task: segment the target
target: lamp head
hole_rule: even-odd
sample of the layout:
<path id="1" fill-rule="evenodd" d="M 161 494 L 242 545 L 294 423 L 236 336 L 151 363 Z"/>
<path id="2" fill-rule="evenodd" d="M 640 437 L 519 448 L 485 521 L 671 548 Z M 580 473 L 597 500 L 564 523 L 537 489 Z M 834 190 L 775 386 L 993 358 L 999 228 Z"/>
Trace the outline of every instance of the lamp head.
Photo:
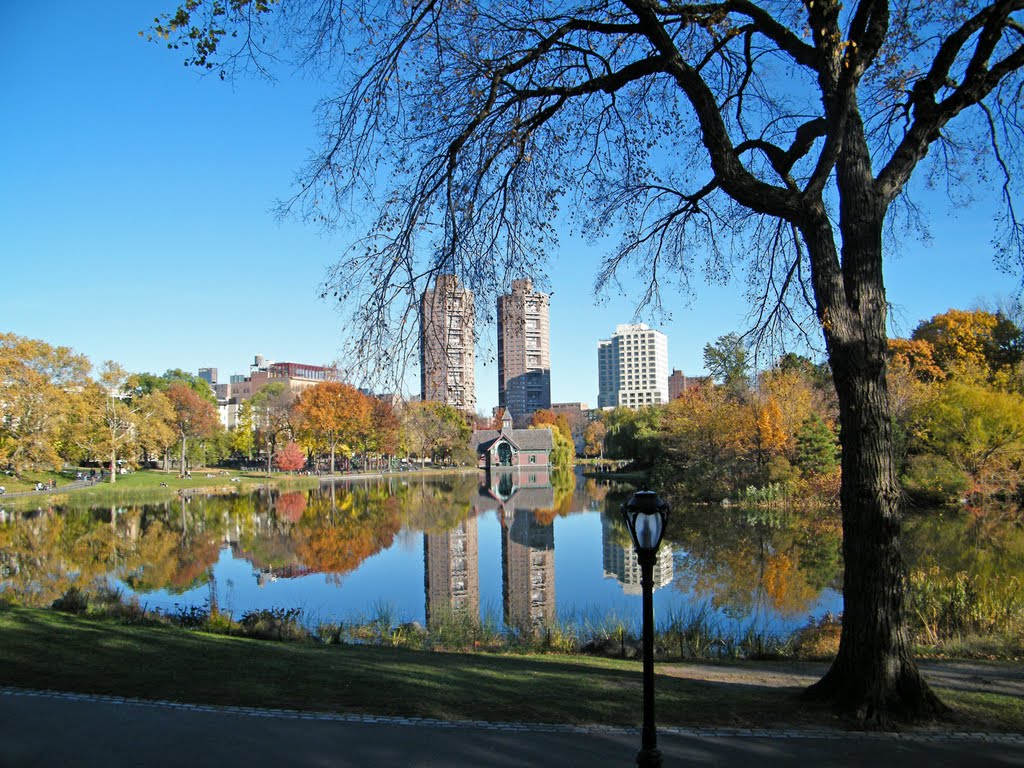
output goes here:
<path id="1" fill-rule="evenodd" d="M 622 512 L 626 525 L 638 554 L 653 554 L 658 550 L 665 530 L 669 508 L 668 504 L 653 491 L 641 486 L 622 507 Z"/>

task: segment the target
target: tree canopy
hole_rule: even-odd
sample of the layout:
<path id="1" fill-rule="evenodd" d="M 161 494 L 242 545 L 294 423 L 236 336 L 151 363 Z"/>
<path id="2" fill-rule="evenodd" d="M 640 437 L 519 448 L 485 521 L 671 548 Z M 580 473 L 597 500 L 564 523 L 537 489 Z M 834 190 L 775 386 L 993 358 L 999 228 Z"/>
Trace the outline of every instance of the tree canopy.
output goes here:
<path id="1" fill-rule="evenodd" d="M 569 204 L 573 226 L 594 236 L 619 235 L 596 279 L 600 289 L 626 266 L 647 279 L 639 304 L 661 307 L 663 286 L 686 287 L 701 267 L 713 280 L 747 271 L 758 339 L 774 338 L 785 329 L 823 337 L 839 403 L 845 572 L 842 640 L 836 661 L 813 692 L 866 719 L 929 715 L 941 709 L 913 662 L 903 618 L 899 498 L 886 387 L 887 305 L 883 275 L 883 241 L 897 222 L 921 223 L 910 180 L 921 165 L 962 197 L 991 174 L 1004 205 L 992 228 L 1004 264 L 1020 267 L 1024 225 L 1017 217 L 1024 6 L 1020 0 L 942 0 L 921 5 L 910 0 L 666 2 L 655 0 L 569 0 L 528 3 L 403 0 L 327 3 L 314 0 L 190 0 L 155 24 L 152 35 L 186 51 L 186 63 L 226 74 L 248 63 L 264 70 L 285 53 L 314 69 L 335 89 L 322 102 L 323 145 L 300 175 L 299 193 L 283 206 L 330 227 L 367 201 L 373 216 L 365 237 L 339 258 L 325 289 L 350 315 L 352 358 L 388 368 L 416 343 L 415 298 L 437 275 L 455 273 L 484 306 L 518 274 L 539 275 L 557 242 L 560 207 Z"/>

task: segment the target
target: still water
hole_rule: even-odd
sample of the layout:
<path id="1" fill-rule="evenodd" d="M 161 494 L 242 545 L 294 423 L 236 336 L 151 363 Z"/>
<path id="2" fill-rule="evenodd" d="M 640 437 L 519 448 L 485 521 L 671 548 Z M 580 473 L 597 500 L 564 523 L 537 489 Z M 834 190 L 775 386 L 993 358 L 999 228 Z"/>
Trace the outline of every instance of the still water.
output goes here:
<path id="1" fill-rule="evenodd" d="M 212 604 L 238 618 L 254 608 L 300 608 L 307 623 L 369 619 L 385 614 L 394 622 L 415 621 L 425 624 L 450 612 L 476 614 L 524 631 L 557 621 L 591 625 L 613 622 L 638 625 L 641 604 L 636 558 L 617 511 L 633 489 L 571 475 L 519 474 L 488 478 L 483 473 L 432 477 L 396 477 L 322 485 L 318 490 L 182 500 L 156 505 L 55 509 L 11 516 L 0 527 L 0 586 L 28 604 L 47 604 L 73 585 L 108 584 L 146 607 L 168 611 Z M 740 636 L 750 629 L 784 635 L 829 611 L 840 612 L 840 536 L 834 515 L 702 507 L 674 509 L 655 571 L 655 609 L 658 622 L 703 612 L 722 630 Z"/>

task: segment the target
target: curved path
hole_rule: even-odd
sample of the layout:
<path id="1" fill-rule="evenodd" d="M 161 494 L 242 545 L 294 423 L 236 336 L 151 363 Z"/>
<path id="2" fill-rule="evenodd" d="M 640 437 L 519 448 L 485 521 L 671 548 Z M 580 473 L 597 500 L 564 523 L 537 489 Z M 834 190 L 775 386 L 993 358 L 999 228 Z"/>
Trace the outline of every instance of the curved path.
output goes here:
<path id="1" fill-rule="evenodd" d="M 0 689 L 0 765 L 16 768 L 23 766 L 211 766 L 249 768 L 266 765 L 359 767 L 376 765 L 430 768 L 454 766 L 621 767 L 632 766 L 640 740 L 636 729 L 475 722 L 465 723 L 174 704 L 107 697 Z M 932 768 L 959 766 L 1024 766 L 1024 734 L 862 734 L 829 729 L 768 731 L 731 729 L 669 729 L 658 731 L 665 766 L 757 766 L 761 768 L 799 764 L 816 766 L 927 765 Z"/>

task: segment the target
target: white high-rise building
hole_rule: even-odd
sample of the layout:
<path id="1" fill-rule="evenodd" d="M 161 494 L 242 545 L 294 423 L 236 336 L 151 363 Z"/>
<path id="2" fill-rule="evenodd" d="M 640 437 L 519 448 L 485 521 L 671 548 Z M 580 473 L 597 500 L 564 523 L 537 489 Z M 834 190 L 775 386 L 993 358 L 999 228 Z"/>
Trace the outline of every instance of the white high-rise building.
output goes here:
<path id="1" fill-rule="evenodd" d="M 667 339 L 666 335 L 643 324 L 619 324 L 612 338 L 598 341 L 599 387 L 598 408 L 608 408 L 620 406 L 634 409 L 646 406 L 667 403 L 669 399 Z"/>

